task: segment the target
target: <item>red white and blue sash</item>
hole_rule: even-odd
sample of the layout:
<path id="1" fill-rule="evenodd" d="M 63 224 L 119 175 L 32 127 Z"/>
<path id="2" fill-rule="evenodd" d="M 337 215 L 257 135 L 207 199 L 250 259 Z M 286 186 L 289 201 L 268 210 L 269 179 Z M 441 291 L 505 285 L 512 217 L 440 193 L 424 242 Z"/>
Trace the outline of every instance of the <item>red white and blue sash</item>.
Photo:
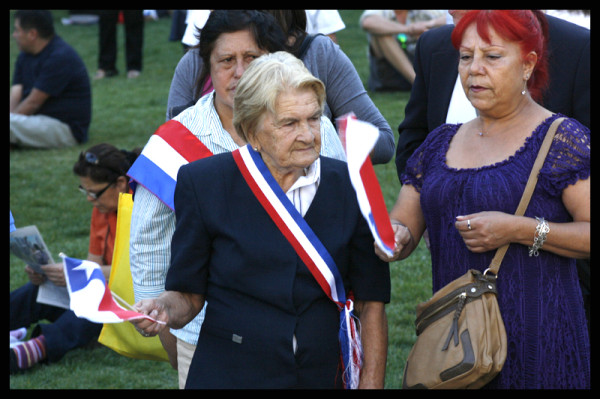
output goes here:
<path id="1" fill-rule="evenodd" d="M 357 119 L 352 113 L 337 119 L 337 123 L 341 140 L 345 147 L 350 178 L 357 195 L 357 199 L 362 213 L 370 228 L 373 236 L 377 244 L 388 256 L 392 256 L 395 245 L 395 238 L 380 186 L 369 155 L 379 138 L 379 129 L 371 124 Z"/>
<path id="2" fill-rule="evenodd" d="M 280 187 L 261 158 L 260 154 L 248 145 L 232 152 L 235 161 L 242 175 L 254 194 L 280 230 L 309 269 L 325 293 L 340 308 L 340 328 L 339 337 L 341 348 L 343 369 L 344 373 L 343 380 L 346 387 L 352 389 L 358 386 L 362 361 L 362 349 L 354 315 L 352 298 L 347 298 L 342 278 L 332 257 Z"/>
<path id="3" fill-rule="evenodd" d="M 190 162 L 213 155 L 211 151 L 186 127 L 178 121 L 170 120 L 159 127 L 151 137 L 141 153 L 131 167 L 127 174 L 132 179 L 133 187 L 139 183 L 155 195 L 171 209 L 174 210 L 174 194 L 178 170 L 182 166 Z"/>

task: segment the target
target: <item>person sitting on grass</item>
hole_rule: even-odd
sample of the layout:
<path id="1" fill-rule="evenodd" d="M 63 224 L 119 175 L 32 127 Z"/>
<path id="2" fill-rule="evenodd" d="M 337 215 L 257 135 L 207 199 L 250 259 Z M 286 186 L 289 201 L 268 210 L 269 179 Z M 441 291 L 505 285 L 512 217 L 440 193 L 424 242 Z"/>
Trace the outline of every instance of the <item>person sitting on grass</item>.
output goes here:
<path id="1" fill-rule="evenodd" d="M 11 337 L 14 331 L 19 333 L 42 320 L 47 320 L 51 323 L 37 324 L 32 331 L 30 340 L 19 342 L 14 342 L 9 349 L 10 367 L 10 374 L 28 369 L 41 361 L 57 362 L 70 350 L 85 346 L 97 339 L 103 325 L 76 316 L 73 311 L 54 306 L 43 304 L 36 301 L 39 285 L 48 279 L 58 286 L 66 286 L 62 263 L 43 265 L 44 275 L 37 273 L 27 265 L 25 269 L 30 281 L 21 287 L 10 293 L 10 323 Z M 72 170 L 79 178 L 79 189 L 93 206 L 90 227 L 88 260 L 99 264 L 107 281 L 109 277 L 115 239 L 119 194 L 130 192 L 126 172 L 142 150 L 137 149 L 133 151 L 120 150 L 109 144 L 98 144 L 81 153 Z M 20 333 L 19 338 L 25 338 Z"/>

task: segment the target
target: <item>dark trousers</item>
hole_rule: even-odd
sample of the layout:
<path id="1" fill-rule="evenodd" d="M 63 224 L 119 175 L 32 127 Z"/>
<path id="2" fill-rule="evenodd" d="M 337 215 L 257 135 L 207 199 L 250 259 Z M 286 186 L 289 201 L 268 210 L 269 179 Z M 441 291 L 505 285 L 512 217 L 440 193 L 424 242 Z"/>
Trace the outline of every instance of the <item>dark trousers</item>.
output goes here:
<path id="1" fill-rule="evenodd" d="M 43 320 L 47 320 L 52 323 L 38 324 L 33 331 L 32 336 L 45 335 L 47 359 L 51 363 L 59 360 L 70 350 L 84 346 L 97 339 L 104 324 L 93 323 L 85 319 L 79 318 L 72 311 L 53 306 L 37 303 L 38 286 L 28 283 L 18 289 L 10 293 L 10 330 L 30 326 Z"/>
<path id="2" fill-rule="evenodd" d="M 101 10 L 99 13 L 99 51 L 98 68 L 107 71 L 116 71 L 117 47 L 117 27 L 119 10 Z M 125 51 L 126 67 L 128 71 L 133 70 L 142 71 L 142 59 L 144 19 L 142 10 L 122 10 L 124 19 L 125 37 Z"/>

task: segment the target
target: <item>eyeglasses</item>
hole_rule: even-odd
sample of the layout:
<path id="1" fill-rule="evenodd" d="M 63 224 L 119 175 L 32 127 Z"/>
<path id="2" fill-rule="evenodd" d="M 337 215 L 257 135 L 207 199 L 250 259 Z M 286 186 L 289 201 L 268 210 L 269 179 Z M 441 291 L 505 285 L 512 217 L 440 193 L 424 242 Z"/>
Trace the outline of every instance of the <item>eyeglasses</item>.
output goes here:
<path id="1" fill-rule="evenodd" d="M 111 182 L 104 188 L 98 192 L 97 193 L 91 192 L 85 189 L 80 185 L 79 184 L 78 190 L 84 194 L 84 195 L 88 196 L 94 200 L 97 200 L 111 185 L 115 182 Z"/>

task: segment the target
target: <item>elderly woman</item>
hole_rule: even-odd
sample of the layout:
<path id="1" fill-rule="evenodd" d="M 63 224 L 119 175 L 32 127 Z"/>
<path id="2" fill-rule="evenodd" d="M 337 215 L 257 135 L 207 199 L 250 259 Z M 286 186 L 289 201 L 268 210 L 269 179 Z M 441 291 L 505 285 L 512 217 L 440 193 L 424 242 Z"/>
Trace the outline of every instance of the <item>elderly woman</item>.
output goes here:
<path id="1" fill-rule="evenodd" d="M 246 144 L 245 138 L 239 134 L 233 124 L 233 98 L 242 75 L 250 63 L 262 54 L 283 49 L 283 42 L 287 39 L 272 16 L 262 12 L 247 10 L 214 10 L 210 15 L 203 29 L 199 45 L 206 69 L 215 90 L 201 98 L 194 106 L 187 109 L 159 129 L 169 131 L 176 138 L 188 135 L 196 144 L 200 143 L 213 154 L 233 151 Z M 135 194 L 131 225 L 130 250 L 132 277 L 136 300 L 156 297 L 163 291 L 171 254 L 171 238 L 175 229 L 175 213 L 165 204 L 174 201 L 161 197 L 162 181 L 157 188 L 153 179 L 159 174 L 149 172 L 147 168 L 134 165 L 129 175 L 139 184 Z M 185 328 L 173 331 L 175 338 L 166 329 L 160 336 L 173 364 L 177 364 L 181 388 L 185 383 L 189 363 L 194 352 L 204 314 L 204 310 Z M 339 138 L 331 122 L 322 116 L 320 126 L 322 140 L 321 154 L 343 160 L 345 155 Z M 181 125 L 186 130 L 185 134 L 180 131 Z M 188 141 L 187 152 L 192 147 Z"/>
<path id="2" fill-rule="evenodd" d="M 360 378 L 360 387 L 383 387 L 387 346 L 387 328 L 384 305 L 390 299 L 389 267 L 372 253 L 372 237 L 359 209 L 345 163 L 319 155 L 321 144 L 319 125 L 325 96 L 323 83 L 312 76 L 298 59 L 285 51 L 260 57 L 252 63 L 239 82 L 235 99 L 234 126 L 250 145 L 236 151 L 199 160 L 180 168 L 175 196 L 176 228 L 172 244 L 172 264 L 167 276 L 166 291 L 155 300 L 144 300 L 136 305 L 141 311 L 167 323 L 172 328 L 181 328 L 208 303 L 206 314 L 185 388 L 334 388 L 343 386 L 338 335 L 340 328 L 340 308 L 324 290 L 323 281 L 303 252 L 307 245 L 300 232 L 277 218 L 290 216 L 310 239 L 310 244 L 320 248 L 323 259 L 329 258 L 336 285 L 331 289 L 341 296 L 354 297 L 364 352 L 364 364 Z M 157 334 L 163 326 L 146 320 L 137 322 L 137 328 L 146 335 Z M 259 184 L 263 178 L 269 185 L 267 189 Z"/>
<path id="3" fill-rule="evenodd" d="M 47 279 L 58 286 L 66 286 L 63 263 L 42 265 L 43 275 L 36 272 L 27 265 L 25 269 L 28 275 L 30 282 L 10 293 L 10 330 L 30 326 L 42 320 L 49 320 L 51 323 L 40 323 L 35 326 L 30 340 L 20 343 L 10 350 L 10 369 L 11 373 L 28 369 L 38 362 L 45 361 L 53 363 L 61 359 L 68 351 L 85 345 L 96 340 L 102 328 L 102 324 L 93 323 L 78 317 L 70 310 L 37 302 L 38 287 Z M 99 264 L 107 281 L 110 275 L 115 237 L 119 193 L 130 192 L 126 172 L 139 154 L 139 150 L 129 151 L 120 150 L 109 144 L 97 144 L 81 154 L 72 169 L 79 179 L 79 189 L 93 206 L 90 225 L 89 246 L 87 259 Z"/>
<path id="4" fill-rule="evenodd" d="M 498 247 L 511 243 L 498 275 L 498 298 L 508 336 L 508 354 L 503 370 L 488 386 L 498 388 L 584 388 L 590 386 L 590 345 L 574 258 L 585 258 L 590 256 L 590 131 L 576 120 L 568 118 L 559 126 L 528 208 L 522 217 L 514 216 L 535 158 L 550 124 L 561 115 L 553 114 L 538 104 L 547 80 L 544 15 L 526 10 L 487 10 L 468 12 L 457 25 L 451 38 L 460 55 L 459 72 L 463 88 L 469 100 L 478 111 L 478 117 L 464 124 L 446 124 L 434 130 L 409 161 L 407 171 L 402 177 L 403 186 L 391 214 L 396 231 L 397 246 L 395 259 L 403 259 L 413 251 L 426 227 L 430 238 L 433 286 L 436 291 L 471 268 L 485 271 Z"/>

